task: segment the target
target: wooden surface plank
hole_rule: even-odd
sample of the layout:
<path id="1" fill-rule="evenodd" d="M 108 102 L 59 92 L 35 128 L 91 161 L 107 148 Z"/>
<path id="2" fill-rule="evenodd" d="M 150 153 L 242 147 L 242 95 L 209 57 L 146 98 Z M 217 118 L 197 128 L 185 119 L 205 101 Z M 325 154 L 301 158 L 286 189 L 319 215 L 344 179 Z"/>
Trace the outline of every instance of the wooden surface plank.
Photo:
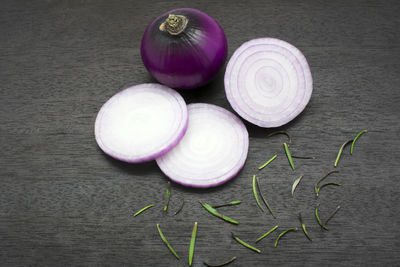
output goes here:
<path id="1" fill-rule="evenodd" d="M 202 266 L 202 261 L 217 262 L 237 256 L 238 260 L 230 266 L 373 266 L 377 265 L 396 266 L 400 261 L 399 204 L 400 198 L 399 178 L 400 92 L 400 5 L 398 1 L 254 1 L 89 1 L 17 1 L 5 0 L 0 3 L 0 150 L 0 261 L 2 266 L 85 266 L 96 265 L 119 266 L 186 266 L 190 236 L 194 220 L 199 222 L 193 266 Z M 226 32 L 230 56 L 239 45 L 252 38 L 268 36 L 283 39 L 297 46 L 305 55 L 312 70 L 314 89 L 310 103 L 298 118 L 281 128 L 291 133 L 294 142 L 291 148 L 294 154 L 314 155 L 316 160 L 295 160 L 296 172 L 291 171 L 281 147 L 282 137 L 265 137 L 272 131 L 246 124 L 250 135 L 249 155 L 245 166 L 236 178 L 221 187 L 207 190 L 195 190 L 172 184 L 171 211 L 164 213 L 162 209 L 167 179 L 153 162 L 136 165 L 119 162 L 104 155 L 94 141 L 93 126 L 97 111 L 105 101 L 118 91 L 130 85 L 154 81 L 147 72 L 140 58 L 140 42 L 145 26 L 156 16 L 170 9 L 184 6 L 200 9 L 217 19 Z M 314 242 L 309 242 L 301 232 L 291 233 L 282 239 L 278 248 L 272 248 L 276 233 L 256 245 L 263 251 L 259 255 L 240 246 L 229 236 L 232 230 L 242 239 L 252 243 L 257 237 L 276 224 L 283 228 L 299 226 L 297 214 L 300 210 Z M 329 179 L 343 184 L 341 188 L 326 187 L 317 201 L 313 193 L 313 182 L 331 168 L 340 145 L 365 127 L 370 132 L 361 137 L 352 156 L 345 154 L 340 162 L 340 172 Z M 187 103 L 203 102 L 216 104 L 232 111 L 224 92 L 222 71 L 212 83 L 203 88 L 182 93 Z M 214 204 L 237 199 L 242 200 L 242 205 L 222 209 L 226 214 L 240 221 L 239 226 L 229 225 L 206 213 L 198 203 L 199 198 Z M 258 209 L 252 195 L 251 178 L 254 173 L 258 175 L 265 194 L 278 216 L 276 220 Z M 314 219 L 313 211 L 317 202 L 321 203 L 320 214 L 323 219 L 339 204 L 343 207 L 329 224 L 330 231 L 322 232 Z M 155 223 L 160 223 L 164 233 L 182 258 L 178 262 L 160 240 Z M 129 215 L 151 202 L 157 206 L 136 218 Z M 302 173 L 306 174 L 292 198 L 290 193 L 292 182 Z M 261 172 L 256 168 L 275 153 L 279 157 Z M 183 195 L 187 203 L 181 213 L 173 217 Z"/>

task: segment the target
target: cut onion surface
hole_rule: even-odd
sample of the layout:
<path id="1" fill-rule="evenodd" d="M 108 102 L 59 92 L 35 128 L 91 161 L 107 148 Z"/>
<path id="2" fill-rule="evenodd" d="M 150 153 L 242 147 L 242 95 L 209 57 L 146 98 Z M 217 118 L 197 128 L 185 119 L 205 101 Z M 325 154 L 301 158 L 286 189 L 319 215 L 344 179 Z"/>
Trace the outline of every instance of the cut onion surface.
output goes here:
<path id="1" fill-rule="evenodd" d="M 294 46 L 284 41 L 273 38 L 262 38 L 249 41 L 240 46 L 234 53 L 228 63 L 224 79 L 226 95 L 233 109 L 242 117 L 246 120 L 261 127 L 269 128 L 284 125 L 293 119 L 303 111 L 311 97 L 313 86 L 311 72 L 306 59 L 302 53 Z"/>
<path id="2" fill-rule="evenodd" d="M 196 187 L 212 187 L 225 183 L 236 175 L 243 167 L 248 153 L 249 139 L 247 129 L 241 120 L 236 116 L 230 112 L 220 107 L 210 104 L 197 103 L 188 105 L 189 121 L 189 125 L 186 133 L 183 138 L 176 147 L 166 154 L 156 159 L 156 161 L 162 172 L 172 180 L 185 186 Z"/>
<path id="3" fill-rule="evenodd" d="M 100 148 L 107 154 L 116 159 L 132 163 L 144 162 L 152 160 L 162 155 L 172 149 L 182 138 L 187 128 L 188 120 L 188 114 L 186 104 L 181 96 L 175 91 L 165 86 L 158 84 L 141 84 L 126 89 L 116 94 L 105 103 L 100 110 L 97 116 L 95 124 L 95 134 L 96 140 Z"/>

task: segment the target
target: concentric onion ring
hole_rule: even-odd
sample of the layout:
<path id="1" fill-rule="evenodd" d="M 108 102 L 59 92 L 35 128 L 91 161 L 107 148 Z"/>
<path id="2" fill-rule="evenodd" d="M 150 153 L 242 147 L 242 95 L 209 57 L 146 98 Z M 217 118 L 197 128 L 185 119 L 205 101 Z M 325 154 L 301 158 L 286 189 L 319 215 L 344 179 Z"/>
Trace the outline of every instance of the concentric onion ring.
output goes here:
<path id="1" fill-rule="evenodd" d="M 302 112 L 311 98 L 313 86 L 311 72 L 306 59 L 302 53 L 294 46 L 284 41 L 273 38 L 261 38 L 249 41 L 245 43 L 236 50 L 228 63 L 224 79 L 226 95 L 233 109 L 242 117 L 246 120 L 261 127 L 269 128 L 272 127 L 278 127 L 289 122 Z"/>
<path id="2" fill-rule="evenodd" d="M 219 185 L 229 180 L 233 177 L 240 171 L 244 164 L 248 153 L 249 139 L 247 129 L 240 119 L 230 112 L 220 107 L 209 104 L 198 103 L 188 105 L 189 121 L 189 125 L 186 134 L 176 147 L 166 154 L 156 159 L 156 161 L 161 170 L 172 180 L 185 186 L 198 187 L 210 187 Z"/>
<path id="3" fill-rule="evenodd" d="M 109 99 L 102 107 L 97 116 L 95 124 L 95 134 L 96 140 L 100 148 L 107 154 L 117 159 L 124 161 L 133 163 L 149 161 L 162 155 L 174 147 L 182 138 L 187 128 L 188 119 L 187 108 L 183 98 L 175 91 L 165 86 L 158 84 L 140 84 L 142 85 L 133 86 L 118 93 Z"/>

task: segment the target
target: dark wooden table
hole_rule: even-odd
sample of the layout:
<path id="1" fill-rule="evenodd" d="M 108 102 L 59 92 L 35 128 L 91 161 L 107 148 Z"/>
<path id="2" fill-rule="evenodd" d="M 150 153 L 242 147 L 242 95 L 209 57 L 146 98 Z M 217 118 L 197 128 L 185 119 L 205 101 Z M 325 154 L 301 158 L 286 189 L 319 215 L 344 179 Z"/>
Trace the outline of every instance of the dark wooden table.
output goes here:
<path id="1" fill-rule="evenodd" d="M 55 1 L 2 0 L 0 4 L 0 251 L 0 266 L 186 266 L 190 236 L 194 221 L 198 221 L 198 235 L 193 266 L 202 266 L 203 261 L 215 263 L 237 256 L 237 261 L 232 266 L 398 266 L 400 261 L 399 207 L 400 115 L 400 1 L 257 1 L 93 1 L 89 0 Z M 146 25 L 160 13 L 176 7 L 191 7 L 201 9 L 219 21 L 229 40 L 229 57 L 237 47 L 249 39 L 268 36 L 283 39 L 297 46 L 305 55 L 311 67 L 314 83 L 314 89 L 311 101 L 300 117 L 281 128 L 291 133 L 293 140 L 292 153 L 316 156 L 315 160 L 295 160 L 296 171 L 291 171 L 281 145 L 283 137 L 266 137 L 272 130 L 246 124 L 250 134 L 250 149 L 245 167 L 231 182 L 211 190 L 194 190 L 173 184 L 170 209 L 166 214 L 162 209 L 167 179 L 153 162 L 137 165 L 122 163 L 104 155 L 94 141 L 93 126 L 98 110 L 107 99 L 126 86 L 154 81 L 143 66 L 140 55 L 140 40 Z M 257 237 L 276 224 L 282 228 L 299 227 L 297 215 L 300 210 L 314 242 L 309 242 L 301 231 L 288 234 L 276 249 L 272 246 L 277 233 L 257 244 L 263 253 L 257 254 L 240 246 L 230 236 L 231 231 L 252 244 Z M 370 133 L 360 137 L 352 157 L 346 151 L 339 164 L 340 173 L 331 176 L 330 181 L 341 182 L 343 187 L 326 187 L 317 200 L 313 194 L 313 184 L 322 174 L 331 169 L 340 145 L 365 127 Z M 200 102 L 213 103 L 232 110 L 225 97 L 222 71 L 212 83 L 198 90 L 181 92 L 188 103 Z M 213 204 L 238 199 L 244 202 L 239 206 L 221 209 L 225 214 L 241 221 L 238 226 L 230 225 L 208 214 L 198 203 L 199 198 Z M 278 215 L 276 220 L 258 209 L 252 195 L 251 178 L 254 173 L 259 176 L 265 194 Z M 321 231 L 314 217 L 316 203 L 321 203 L 320 216 L 324 219 L 339 204 L 343 207 L 329 223 L 329 231 Z M 181 261 L 176 260 L 158 236 L 155 223 L 160 223 L 167 237 L 181 257 Z M 151 202 L 157 206 L 134 219 L 130 214 Z M 302 172 L 305 176 L 292 199 L 290 192 L 292 183 Z M 267 168 L 258 172 L 257 167 L 276 152 L 279 157 Z M 174 217 L 182 196 L 187 201 L 182 212 Z"/>

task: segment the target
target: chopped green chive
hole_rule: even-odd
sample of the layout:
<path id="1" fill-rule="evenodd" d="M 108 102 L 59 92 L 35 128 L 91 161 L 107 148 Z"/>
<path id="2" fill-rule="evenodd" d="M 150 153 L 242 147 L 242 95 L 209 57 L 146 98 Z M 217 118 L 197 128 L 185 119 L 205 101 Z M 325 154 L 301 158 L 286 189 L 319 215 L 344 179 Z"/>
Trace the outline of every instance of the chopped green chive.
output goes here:
<path id="1" fill-rule="evenodd" d="M 305 159 L 315 159 L 315 157 L 311 156 L 300 156 L 292 155 L 292 158 Z"/>
<path id="2" fill-rule="evenodd" d="M 285 131 L 275 131 L 277 132 L 273 132 L 269 134 L 268 133 L 268 137 L 270 137 L 278 134 L 282 134 L 287 136 L 288 138 L 288 143 L 291 144 L 291 138 L 289 134 Z"/>
<path id="3" fill-rule="evenodd" d="M 258 176 L 256 179 L 256 183 L 262 199 L 267 208 L 273 217 L 276 218 L 276 217 L 272 209 L 266 199 L 262 193 L 261 187 L 259 181 Z"/>
<path id="4" fill-rule="evenodd" d="M 329 182 L 324 184 L 318 188 L 317 189 L 317 197 L 319 193 L 319 192 L 323 187 L 331 185 L 337 186 L 341 186 L 342 184 L 337 183 L 333 182 Z"/>
<path id="5" fill-rule="evenodd" d="M 299 213 L 299 220 L 301 224 L 302 229 L 306 237 L 311 241 L 312 241 L 312 240 L 308 233 L 306 229 L 305 224 L 302 218 L 301 213 Z"/>
<path id="6" fill-rule="evenodd" d="M 323 229 L 328 230 L 328 227 L 324 225 L 320 219 L 318 214 L 318 210 L 319 204 L 318 204 L 315 209 L 315 216 L 318 223 Z"/>
<path id="7" fill-rule="evenodd" d="M 237 200 L 227 203 L 218 205 L 211 206 L 214 208 L 218 208 L 222 207 L 229 206 L 237 205 L 241 203 L 241 201 Z"/>
<path id="8" fill-rule="evenodd" d="M 295 169 L 294 163 L 288 146 L 286 143 L 283 143 L 284 149 L 289 162 L 292 169 L 292 170 L 296 170 Z"/>
<path id="9" fill-rule="evenodd" d="M 138 211 L 133 215 L 134 217 L 138 215 L 148 209 L 154 206 L 154 204 L 152 204 L 147 206 L 146 206 Z"/>
<path id="10" fill-rule="evenodd" d="M 260 241 L 261 240 L 266 237 L 274 231 L 280 226 L 277 225 L 275 226 L 267 232 L 261 236 L 256 240 L 256 243 Z"/>
<path id="11" fill-rule="evenodd" d="M 332 170 L 328 172 L 325 175 L 318 179 L 314 186 L 314 189 L 315 191 L 317 197 L 319 193 L 319 191 L 318 187 L 319 183 L 320 183 L 327 177 L 331 174 L 333 173 L 337 173 L 340 172 L 336 170 Z"/>
<path id="12" fill-rule="evenodd" d="M 180 259 L 178 255 L 174 250 L 167 240 L 160 228 L 159 224 L 157 224 L 157 228 L 160 236 L 161 238 L 169 249 L 175 256 L 178 260 Z"/>
<path id="13" fill-rule="evenodd" d="M 334 163 L 334 167 L 337 167 L 339 161 L 344 148 L 345 148 L 345 146 L 354 141 L 352 140 L 354 139 L 350 140 L 349 140 L 344 143 L 343 144 L 340 148 L 337 155 L 336 159 Z"/>
<path id="14" fill-rule="evenodd" d="M 260 170 L 264 168 L 265 167 L 274 160 L 277 156 L 278 155 L 275 155 L 266 162 L 258 168 Z"/>
<path id="15" fill-rule="evenodd" d="M 326 220 L 325 223 L 326 226 L 327 224 L 332 217 L 340 210 L 341 206 L 340 205 L 336 207 L 336 208 L 329 216 Z"/>
<path id="16" fill-rule="evenodd" d="M 256 202 L 260 209 L 264 212 L 264 208 L 262 206 L 259 199 L 256 187 L 256 175 L 253 175 L 252 184 L 254 199 L 255 197 Z"/>
<path id="17" fill-rule="evenodd" d="M 237 242 L 245 247 L 250 249 L 258 253 L 262 252 L 258 249 L 254 247 L 247 243 L 235 236 L 233 232 L 231 232 L 233 239 L 235 239 Z"/>
<path id="18" fill-rule="evenodd" d="M 192 264 L 194 253 L 195 243 L 197 232 L 197 222 L 195 222 L 194 225 L 192 232 L 190 243 L 189 252 L 189 266 L 193 265 Z"/>
<path id="19" fill-rule="evenodd" d="M 235 220 L 229 217 L 219 213 L 219 212 L 210 205 L 201 201 L 199 201 L 202 206 L 210 213 L 215 216 L 230 223 L 237 225 L 239 224 L 238 221 Z"/>
<path id="20" fill-rule="evenodd" d="M 352 155 L 355 143 L 360 136 L 365 133 L 367 133 L 367 130 L 363 130 L 359 132 L 354 139 L 351 145 L 350 155 L 351 154 Z"/>
<path id="21" fill-rule="evenodd" d="M 165 194 L 166 198 L 166 203 L 164 207 L 164 211 L 167 211 L 170 200 L 170 196 L 171 194 L 170 189 L 171 191 L 171 185 L 169 181 L 168 184 Z"/>
<path id="22" fill-rule="evenodd" d="M 292 196 L 294 196 L 294 194 L 295 190 L 302 179 L 304 175 L 302 173 L 294 182 L 292 186 L 292 192 L 291 190 Z"/>
<path id="23" fill-rule="evenodd" d="M 236 255 L 235 257 L 234 257 L 227 261 L 220 264 L 211 264 L 204 262 L 203 261 L 204 265 L 205 265 L 209 267 L 221 267 L 227 265 L 231 263 L 237 259 Z"/>
<path id="24" fill-rule="evenodd" d="M 184 203 L 184 196 L 182 196 L 182 199 L 181 204 L 179 208 L 175 213 L 174 215 L 176 215 L 183 209 Z"/>
<path id="25" fill-rule="evenodd" d="M 282 237 L 287 233 L 290 231 L 296 231 L 299 229 L 297 228 L 290 228 L 280 233 L 278 237 L 275 242 L 274 246 L 277 247 L 278 245 L 278 243 L 281 238 Z"/>

